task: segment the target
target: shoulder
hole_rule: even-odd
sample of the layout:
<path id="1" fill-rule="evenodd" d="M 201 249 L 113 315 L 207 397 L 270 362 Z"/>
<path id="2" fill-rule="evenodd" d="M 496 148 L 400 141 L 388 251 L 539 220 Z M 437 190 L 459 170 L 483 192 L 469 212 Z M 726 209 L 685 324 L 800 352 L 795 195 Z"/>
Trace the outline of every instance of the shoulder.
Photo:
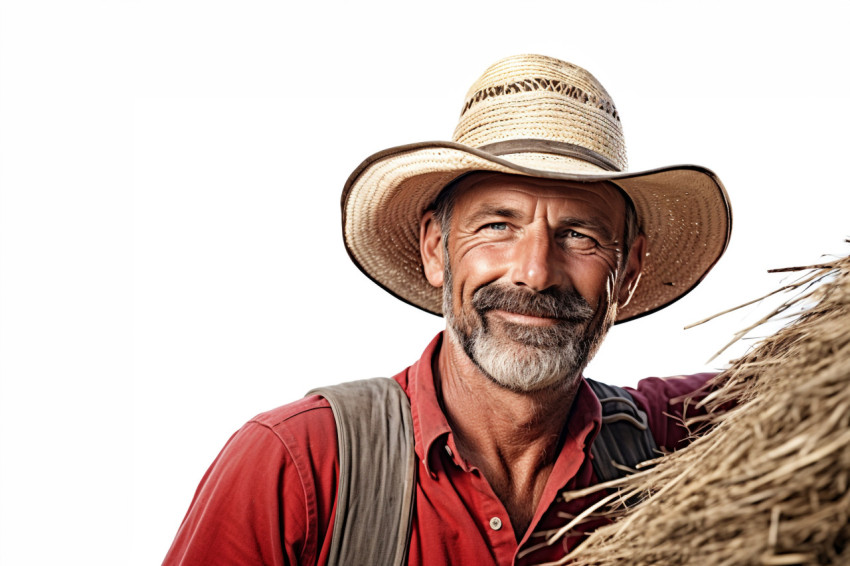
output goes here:
<path id="1" fill-rule="evenodd" d="M 681 375 L 666 377 L 648 377 L 639 381 L 636 388 L 625 387 L 629 392 L 640 397 L 648 403 L 655 402 L 665 403 L 672 399 L 684 396 L 704 396 L 708 382 L 718 374 L 714 373 L 700 373 L 689 375 Z"/>
<path id="2" fill-rule="evenodd" d="M 335 423 L 331 409 L 325 400 L 317 396 L 310 396 L 259 414 L 247 422 L 227 442 L 216 461 L 216 465 L 237 465 L 241 468 L 252 468 L 289 466 L 315 468 L 307 460 L 314 459 L 335 460 L 337 447 Z"/>
<path id="3" fill-rule="evenodd" d="M 311 395 L 302 399 L 259 414 L 248 421 L 244 428 L 255 429 L 257 434 L 263 434 L 263 430 L 275 436 L 286 445 L 291 440 L 300 440 L 303 435 L 311 435 L 335 433 L 335 424 L 329 403 L 323 398 L 316 395 Z"/>
<path id="4" fill-rule="evenodd" d="M 280 464 L 289 469 L 288 491 L 291 495 L 294 486 L 291 481 L 298 481 L 307 505 L 317 505 L 327 511 L 335 495 L 338 470 L 338 446 L 336 424 L 329 403 L 322 397 L 312 395 L 289 404 L 262 413 L 249 420 L 242 429 L 248 438 L 256 436 L 270 437 L 280 446 L 281 454 Z M 261 446 L 255 446 L 249 459 L 267 459 L 270 454 Z"/>
<path id="5" fill-rule="evenodd" d="M 291 563 L 314 563 L 322 548 L 332 513 L 338 474 L 336 430 L 331 410 L 323 399 L 312 396 L 257 415 L 232 435 L 203 477 L 164 564 Z"/>
<path id="6" fill-rule="evenodd" d="M 698 416 L 704 412 L 699 403 L 709 391 L 710 381 L 717 373 L 700 373 L 699 374 L 674 376 L 662 378 L 658 377 L 649 377 L 640 381 L 635 388 L 625 388 L 631 395 L 637 404 L 646 414 L 655 439 L 658 445 L 669 450 L 680 448 L 689 442 L 694 437 L 686 425 L 686 420 Z"/>

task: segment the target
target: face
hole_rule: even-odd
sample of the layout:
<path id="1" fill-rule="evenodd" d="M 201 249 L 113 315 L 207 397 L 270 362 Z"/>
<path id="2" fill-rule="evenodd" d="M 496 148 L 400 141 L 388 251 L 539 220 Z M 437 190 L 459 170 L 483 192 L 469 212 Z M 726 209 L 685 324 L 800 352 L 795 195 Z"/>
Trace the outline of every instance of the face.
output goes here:
<path id="1" fill-rule="evenodd" d="M 626 214 L 623 196 L 613 187 L 604 183 L 584 184 L 478 172 L 457 183 L 450 224 L 445 233 L 433 217 L 423 219 L 422 248 L 426 274 L 433 285 L 443 285 L 444 312 L 450 336 L 483 373 L 502 386 L 519 392 L 573 385 L 616 317 L 617 306 L 627 301 L 640 273 L 640 259 L 631 259 L 632 255 L 642 257 L 643 241 L 639 237 L 628 260 L 622 256 Z"/>

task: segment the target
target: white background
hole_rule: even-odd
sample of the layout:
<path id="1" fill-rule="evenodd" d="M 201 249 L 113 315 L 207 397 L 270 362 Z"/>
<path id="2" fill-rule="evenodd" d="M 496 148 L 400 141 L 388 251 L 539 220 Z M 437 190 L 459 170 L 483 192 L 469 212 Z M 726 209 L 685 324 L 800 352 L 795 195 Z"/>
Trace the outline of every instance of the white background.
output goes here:
<path id="1" fill-rule="evenodd" d="M 326 3 L 251 1 L 27 1 L 3 2 L 0 14 L 0 188 L 0 564 L 155 564 L 161 562 L 203 473 L 229 435 L 255 414 L 299 397 L 316 384 L 395 373 L 415 360 L 443 321 L 395 300 L 357 272 L 341 246 L 339 196 L 348 173 L 372 152 L 403 143 L 450 138 L 467 88 L 491 62 L 513 53 L 536 52 L 567 59 L 591 70 L 613 96 L 624 122 L 632 171 L 676 163 L 697 163 L 716 170 L 728 189 L 734 209 L 733 239 L 726 255 L 705 282 L 682 301 L 656 315 L 615 328 L 587 374 L 614 382 L 721 367 L 732 354 L 704 362 L 765 305 L 685 332 L 682 326 L 775 289 L 784 279 L 766 269 L 817 262 L 824 253 L 846 254 L 848 195 L 848 5 L 843 2 L 514 2 Z"/>

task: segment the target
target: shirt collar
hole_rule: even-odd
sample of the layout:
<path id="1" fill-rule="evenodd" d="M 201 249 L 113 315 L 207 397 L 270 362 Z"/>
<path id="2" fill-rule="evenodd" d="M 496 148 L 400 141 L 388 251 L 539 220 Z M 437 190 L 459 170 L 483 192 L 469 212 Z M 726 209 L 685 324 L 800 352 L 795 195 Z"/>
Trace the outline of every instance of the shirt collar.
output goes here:
<path id="1" fill-rule="evenodd" d="M 416 455 L 424 462 L 427 472 L 432 473 L 430 458 L 433 447 L 441 448 L 445 441 L 437 444 L 438 439 L 452 433 L 437 396 L 432 365 L 440 351 L 443 335 L 442 331 L 428 345 L 419 360 L 397 377 L 399 381 L 407 381 L 405 388 L 410 399 L 414 433 Z M 578 450 L 589 454 L 590 447 L 601 426 L 601 404 L 586 381 L 582 378 L 566 425 L 564 445 L 552 475 L 573 477 L 580 462 L 573 464 L 562 460 L 567 460 L 566 455 L 573 454 Z"/>
<path id="2" fill-rule="evenodd" d="M 439 438 L 449 434 L 451 430 L 439 402 L 436 392 L 431 361 L 435 362 L 442 343 L 443 334 L 441 331 L 428 345 L 419 360 L 406 370 L 408 379 L 407 390 L 411 405 L 411 409 L 414 432 L 415 448 L 417 455 L 424 463 L 428 473 L 433 473 L 428 456 L 436 442 Z"/>

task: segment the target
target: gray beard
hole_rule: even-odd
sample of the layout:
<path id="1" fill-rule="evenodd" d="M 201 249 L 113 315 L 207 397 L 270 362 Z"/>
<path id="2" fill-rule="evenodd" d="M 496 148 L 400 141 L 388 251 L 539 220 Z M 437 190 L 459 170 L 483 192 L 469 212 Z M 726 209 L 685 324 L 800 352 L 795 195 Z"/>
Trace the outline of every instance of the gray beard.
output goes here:
<path id="1" fill-rule="evenodd" d="M 524 291 L 519 288 L 493 284 L 478 289 L 473 296 L 471 311 L 459 318 L 453 310 L 451 272 L 446 265 L 443 299 L 443 311 L 450 334 L 459 343 L 470 360 L 492 381 L 505 388 L 519 392 L 532 392 L 550 388 L 569 387 L 573 385 L 599 346 L 613 319 L 609 313 L 594 324 L 595 313 L 590 305 L 575 291 L 560 291 L 540 293 Z M 560 319 L 558 324 L 543 327 L 514 324 L 488 316 L 488 312 L 495 309 Z"/>

